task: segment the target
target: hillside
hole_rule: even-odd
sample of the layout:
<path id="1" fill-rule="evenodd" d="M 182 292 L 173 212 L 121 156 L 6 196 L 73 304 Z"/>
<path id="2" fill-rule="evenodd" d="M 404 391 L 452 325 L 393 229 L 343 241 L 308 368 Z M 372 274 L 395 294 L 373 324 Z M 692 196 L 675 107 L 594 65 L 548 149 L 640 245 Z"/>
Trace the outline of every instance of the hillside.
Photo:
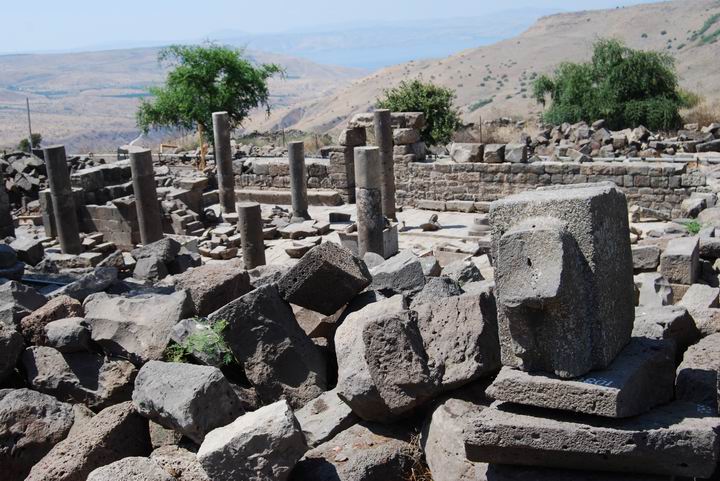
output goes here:
<path id="1" fill-rule="evenodd" d="M 139 98 L 147 96 L 147 87 L 163 83 L 166 71 L 157 61 L 158 48 L 141 48 L 95 52 L 33 55 L 0 55 L 0 147 L 12 147 L 27 134 L 25 98 L 30 98 L 34 131 L 42 133 L 47 142 L 65 143 L 70 151 L 87 151 L 114 148 L 138 136 L 134 115 Z M 273 79 L 270 83 L 272 104 L 280 108 L 321 98 L 327 93 L 366 73 L 361 69 L 321 65 L 307 60 L 263 52 L 248 52 L 254 60 L 261 63 L 273 62 L 284 66 L 287 71 L 286 79 Z"/>
<path id="2" fill-rule="evenodd" d="M 674 56 L 683 87 L 701 94 L 710 101 L 720 99 L 720 42 L 713 43 L 691 38 L 715 14 L 720 14 L 720 3 L 716 0 L 678 0 L 669 2 L 614 9 L 560 14 L 544 17 L 519 36 L 491 45 L 467 50 L 440 60 L 410 62 L 384 69 L 344 87 L 325 99 L 276 110 L 272 117 L 254 122 L 250 127 L 264 129 L 281 126 L 312 130 L 329 130 L 342 123 L 354 113 L 370 109 L 378 95 L 385 89 L 396 85 L 403 79 L 421 78 L 455 89 L 457 93 L 456 103 L 467 122 L 504 116 L 526 117 L 540 113 L 539 106 L 530 98 L 531 80 L 534 74 L 549 73 L 562 61 L 581 61 L 589 58 L 593 42 L 599 37 L 615 37 L 624 40 L 629 47 L 667 51 Z M 704 34 L 711 34 L 720 29 L 720 18 Z"/>

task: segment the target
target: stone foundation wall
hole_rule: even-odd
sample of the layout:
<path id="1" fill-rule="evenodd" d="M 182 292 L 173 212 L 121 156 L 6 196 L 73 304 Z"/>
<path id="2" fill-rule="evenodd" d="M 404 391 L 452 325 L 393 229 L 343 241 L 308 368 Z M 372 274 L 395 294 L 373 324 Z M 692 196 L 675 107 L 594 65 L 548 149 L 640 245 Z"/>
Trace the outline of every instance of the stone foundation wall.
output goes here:
<path id="1" fill-rule="evenodd" d="M 498 163 L 433 163 L 413 162 L 412 155 L 395 156 L 397 196 L 398 204 L 415 205 L 421 200 L 432 200 L 492 201 L 514 193 L 534 189 L 541 186 L 607 181 L 612 181 L 622 189 L 627 197 L 629 205 L 635 204 L 645 207 L 667 211 L 676 216 L 680 216 L 680 203 L 694 192 L 708 191 L 705 174 L 682 163 L 614 162 L 575 163 L 567 162 L 537 162 L 526 164 Z"/>

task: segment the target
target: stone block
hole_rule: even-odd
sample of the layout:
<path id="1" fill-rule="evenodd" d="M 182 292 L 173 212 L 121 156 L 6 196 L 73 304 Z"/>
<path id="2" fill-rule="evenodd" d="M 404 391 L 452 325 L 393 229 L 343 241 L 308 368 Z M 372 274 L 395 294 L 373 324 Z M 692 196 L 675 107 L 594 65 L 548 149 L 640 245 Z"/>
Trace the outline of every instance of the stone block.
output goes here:
<path id="1" fill-rule="evenodd" d="M 358 419 L 353 413 L 350 407 L 339 398 L 335 390 L 331 390 L 324 393 L 295 412 L 295 416 L 300 426 L 308 446 L 312 448 L 329 440 L 339 433 L 356 423 Z"/>
<path id="2" fill-rule="evenodd" d="M 633 267 L 635 271 L 656 270 L 659 264 L 660 252 L 660 247 L 653 245 L 634 245 L 631 246 L 633 261 Z"/>
<path id="3" fill-rule="evenodd" d="M 693 284 L 697 280 L 699 273 L 699 238 L 696 236 L 692 237 L 676 238 L 671 240 L 661 255 L 660 260 L 660 273 L 672 283 L 689 285 Z"/>
<path id="4" fill-rule="evenodd" d="M 510 401 L 525 405 L 576 412 L 614 418 L 623 418 L 635 416 L 672 400 L 674 392 L 675 345 L 668 341 L 640 338 L 633 338 L 628 345 L 607 368 L 590 372 L 578 379 L 566 380 L 540 373 L 528 373 L 505 366 L 487 391 L 490 396 L 502 401 Z"/>
<path id="5" fill-rule="evenodd" d="M 91 472 L 87 477 L 87 481 L 114 481 L 118 480 L 129 481 L 172 481 L 177 480 L 151 459 L 144 457 L 127 457 L 96 469 Z"/>
<path id="6" fill-rule="evenodd" d="M 281 278 L 278 284 L 278 289 L 282 297 L 287 301 L 327 315 L 334 313 L 370 284 L 371 277 L 363 261 L 352 255 L 350 251 L 333 243 L 325 243 L 312 249 L 285 275 Z M 327 288 L 332 285 L 332 289 Z"/>
<path id="7" fill-rule="evenodd" d="M 668 305 L 667 306 L 651 307 L 642 305 L 637 307 L 632 335 L 636 337 L 644 337 L 652 339 L 665 339 L 674 341 L 677 349 L 676 357 L 682 358 L 682 354 L 688 347 L 699 339 L 700 333 L 688 311 L 685 307 Z"/>
<path id="8" fill-rule="evenodd" d="M 660 273 L 654 272 L 644 272 L 634 276 L 634 281 L 638 294 L 638 302 L 640 306 L 649 307 L 660 307 L 672 304 L 674 300 L 674 292 L 671 284 Z"/>
<path id="9" fill-rule="evenodd" d="M 692 284 L 686 291 L 678 304 L 686 308 L 693 319 L 695 324 L 702 335 L 709 335 L 720 331 L 720 304 L 718 298 L 720 294 L 720 288 L 716 288 L 702 284 Z"/>
<path id="10" fill-rule="evenodd" d="M 571 469 L 645 473 L 650 474 L 706 478 L 713 474 L 718 460 L 718 432 L 720 421 L 706 406 L 679 401 L 655 409 L 637 417 L 619 420 L 590 416 L 569 417 L 564 413 L 525 407 L 508 403 L 496 403 L 482 412 L 474 426 L 469 426 L 465 439 L 467 455 L 471 461 Z"/>
<path id="11" fill-rule="evenodd" d="M 401 128 L 393 130 L 393 141 L 394 145 L 411 145 L 416 143 L 420 141 L 420 132 L 413 128 Z"/>
<path id="12" fill-rule="evenodd" d="M 453 143 L 450 148 L 450 156 L 452 160 L 458 163 L 481 162 L 484 154 L 484 144 L 478 143 Z"/>
<path id="13" fill-rule="evenodd" d="M 252 289 L 248 273 L 240 269 L 238 264 L 234 262 L 218 264 L 207 264 L 190 269 L 181 274 L 175 276 L 175 289 L 186 289 L 188 293 L 196 315 L 201 316 L 206 316 L 225 305 L 247 293 Z"/>
<path id="14" fill-rule="evenodd" d="M 527 151 L 527 144 L 507 144 L 505 150 L 505 161 L 512 163 L 527 163 L 528 156 Z"/>
<path id="15" fill-rule="evenodd" d="M 71 317 L 50 322 L 44 327 L 46 345 L 54 348 L 63 353 L 91 351 L 91 334 L 83 318 L 77 317 Z"/>
<path id="16" fill-rule="evenodd" d="M 0 382 L 3 382 L 15 369 L 18 359 L 24 348 L 23 336 L 16 330 L 14 326 L 0 323 Z"/>
<path id="17" fill-rule="evenodd" d="M 704 337 L 696 344 L 688 348 L 677 370 L 676 387 L 676 395 L 678 399 L 702 404 L 708 406 L 713 412 L 718 413 L 717 389 L 720 376 L 720 333 Z"/>
<path id="18" fill-rule="evenodd" d="M 629 341 L 634 317 L 635 300 L 626 198 L 611 182 L 540 189 L 510 196 L 492 204 L 489 216 L 492 229 L 492 249 L 496 260 L 495 273 L 499 327 L 503 364 L 527 371 L 546 371 L 567 379 L 580 376 L 594 369 L 606 368 Z"/>
<path id="19" fill-rule="evenodd" d="M 342 130 L 339 137 L 338 142 L 341 146 L 353 147 L 366 145 L 367 139 L 366 129 L 361 127 L 356 127 Z"/>
<path id="20" fill-rule="evenodd" d="M 18 258 L 21 261 L 34 266 L 43 260 L 44 254 L 44 248 L 41 239 L 23 238 L 14 240 L 10 245 L 11 248 L 15 250 Z"/>
<path id="21" fill-rule="evenodd" d="M 398 293 L 408 292 L 408 293 L 420 291 L 425 284 L 425 279 L 421 263 L 418 257 L 408 250 L 400 253 L 390 258 L 378 266 L 370 270 L 370 274 L 372 277 L 371 289 L 378 290 L 388 290 Z"/>
<path id="22" fill-rule="evenodd" d="M 501 163 L 505 162 L 505 144 L 488 144 L 484 146 L 483 162 L 488 163 Z"/>

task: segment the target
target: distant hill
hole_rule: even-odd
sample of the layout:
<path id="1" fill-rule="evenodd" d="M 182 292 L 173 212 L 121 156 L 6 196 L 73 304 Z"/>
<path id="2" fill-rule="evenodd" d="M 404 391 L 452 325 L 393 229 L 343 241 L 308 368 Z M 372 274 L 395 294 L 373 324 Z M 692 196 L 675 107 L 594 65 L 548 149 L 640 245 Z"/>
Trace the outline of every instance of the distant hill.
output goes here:
<path id="1" fill-rule="evenodd" d="M 649 4 L 614 9 L 558 14 L 544 17 L 519 36 L 490 45 L 463 51 L 444 59 L 409 62 L 381 70 L 341 88 L 325 98 L 279 109 L 268 119 L 257 119 L 248 127 L 262 129 L 282 127 L 327 131 L 345 122 L 352 114 L 369 110 L 383 90 L 396 85 L 403 79 L 421 78 L 455 89 L 457 93 L 456 103 L 467 122 L 504 116 L 526 117 L 540 113 L 540 107 L 530 98 L 531 82 L 534 75 L 551 72 L 562 61 L 581 61 L 589 59 L 594 41 L 601 37 L 621 38 L 629 47 L 665 51 L 675 56 L 682 86 L 714 101 L 720 98 L 720 2 L 716 0 L 677 0 L 669 2 Z M 702 36 L 698 34 L 707 23 L 711 23 Z"/>
<path id="2" fill-rule="evenodd" d="M 157 61 L 158 48 L 132 49 L 77 53 L 0 56 L 0 147 L 13 148 L 27 133 L 25 98 L 30 97 L 33 130 L 42 134 L 47 143 L 64 143 L 69 151 L 110 151 L 136 137 L 139 131 L 135 126 L 134 115 L 139 99 L 147 95 L 148 87 L 161 84 L 165 80 L 166 71 Z M 278 63 L 286 68 L 286 78 L 270 80 L 271 104 L 281 108 L 322 98 L 329 92 L 367 73 L 361 69 L 323 65 L 308 60 L 264 52 L 248 51 L 249 57 L 260 63 Z"/>

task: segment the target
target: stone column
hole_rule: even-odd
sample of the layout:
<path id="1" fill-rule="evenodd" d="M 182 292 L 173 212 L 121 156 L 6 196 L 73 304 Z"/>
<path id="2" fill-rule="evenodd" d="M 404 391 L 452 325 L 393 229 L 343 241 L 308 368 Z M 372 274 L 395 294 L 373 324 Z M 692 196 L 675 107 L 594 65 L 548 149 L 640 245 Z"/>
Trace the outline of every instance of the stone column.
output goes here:
<path id="1" fill-rule="evenodd" d="M 376 143 L 379 148 L 379 154 L 382 173 L 382 182 L 381 186 L 382 194 L 382 212 L 384 216 L 396 221 L 395 202 L 395 181 L 393 157 L 393 131 L 391 123 L 391 114 L 390 110 L 384 109 L 379 109 L 374 111 L 374 128 Z"/>
<path id="2" fill-rule="evenodd" d="M 64 146 L 60 145 L 43 149 L 51 195 L 54 216 L 56 220 L 57 236 L 63 253 L 76 255 L 82 252 L 77 215 Z"/>
<path id="3" fill-rule="evenodd" d="M 216 112 L 212 114 L 214 136 L 215 158 L 217 169 L 217 173 L 220 205 L 225 213 L 235 213 L 235 202 L 234 179 L 232 162 L 233 158 L 230 141 L 230 134 L 229 117 L 227 112 Z"/>
<path id="4" fill-rule="evenodd" d="M 136 209 L 142 245 L 147 245 L 163 238 L 162 219 L 157 194 L 152 159 L 152 154 L 150 150 L 138 147 L 130 147 L 129 151 Z"/>
<path id="5" fill-rule="evenodd" d="M 1 175 L 0 177 L 0 238 L 7 237 L 14 237 L 15 236 L 13 219 L 12 218 L 10 203 L 8 195 L 5 188 L 5 183 Z"/>
<path id="6" fill-rule="evenodd" d="M 308 212 L 307 187 L 307 174 L 305 162 L 304 147 L 304 143 L 300 141 L 288 143 L 289 171 L 290 176 L 292 211 L 292 217 L 291 222 L 300 222 L 310 219 Z"/>
<path id="7" fill-rule="evenodd" d="M 358 243 L 358 255 L 362 258 L 366 252 L 372 252 L 384 256 L 383 240 L 384 220 L 382 209 L 382 173 L 378 147 L 357 147 L 354 152 L 355 162 L 356 199 Z"/>
<path id="8" fill-rule="evenodd" d="M 237 204 L 238 224 L 238 228 L 241 238 L 244 267 L 247 270 L 266 264 L 263 229 L 260 204 L 249 202 Z"/>

